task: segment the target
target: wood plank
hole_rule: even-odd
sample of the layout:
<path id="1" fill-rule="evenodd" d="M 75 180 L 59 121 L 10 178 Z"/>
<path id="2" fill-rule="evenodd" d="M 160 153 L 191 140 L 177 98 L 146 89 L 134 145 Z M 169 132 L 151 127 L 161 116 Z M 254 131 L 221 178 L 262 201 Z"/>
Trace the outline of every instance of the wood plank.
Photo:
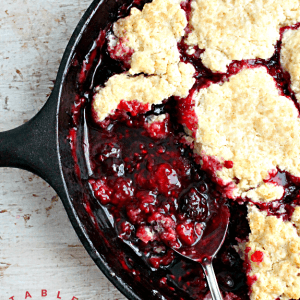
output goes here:
<path id="1" fill-rule="evenodd" d="M 59 290 L 62 299 L 69 300 L 74 296 L 82 300 L 94 300 L 125 299 L 104 276 L 95 265 L 79 241 L 68 219 L 62 204 L 51 187 L 41 179 L 31 173 L 15 169 L 1 168 L 0 173 L 0 299 L 8 299 L 13 295 L 15 300 L 25 299 L 25 292 L 29 291 L 33 299 L 41 299 L 41 289 L 47 289 L 49 298 L 55 299 Z M 91 2 L 90 0 L 43 0 L 7 0 L 1 2 L 0 22 L 0 131 L 11 129 L 25 122 L 35 115 L 45 102 L 52 89 L 62 54 L 73 31 L 83 13 Z"/>

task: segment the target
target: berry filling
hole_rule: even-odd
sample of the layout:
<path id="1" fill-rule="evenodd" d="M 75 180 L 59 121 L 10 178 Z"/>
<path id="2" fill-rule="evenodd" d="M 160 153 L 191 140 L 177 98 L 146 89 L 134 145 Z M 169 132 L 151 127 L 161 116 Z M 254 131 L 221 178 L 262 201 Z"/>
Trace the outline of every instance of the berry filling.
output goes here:
<path id="1" fill-rule="evenodd" d="M 108 205 L 111 213 L 120 225 L 118 235 L 125 239 L 135 235 L 142 242 L 146 244 L 153 241 L 162 242 L 166 245 L 178 248 L 182 245 L 193 246 L 201 237 L 208 221 L 217 213 L 219 206 L 223 201 L 220 193 L 211 191 L 215 189 L 203 180 L 205 176 L 193 161 L 193 154 L 189 146 L 185 144 L 182 127 L 170 118 L 173 114 L 174 100 L 160 107 L 165 116 L 164 120 L 154 121 L 149 125 L 152 111 L 147 114 L 126 114 L 122 109 L 117 111 L 107 128 L 89 127 L 87 140 L 90 146 L 89 155 L 92 174 L 89 179 L 89 183 L 96 199 L 103 205 Z M 129 227 L 133 229 L 131 233 Z"/>

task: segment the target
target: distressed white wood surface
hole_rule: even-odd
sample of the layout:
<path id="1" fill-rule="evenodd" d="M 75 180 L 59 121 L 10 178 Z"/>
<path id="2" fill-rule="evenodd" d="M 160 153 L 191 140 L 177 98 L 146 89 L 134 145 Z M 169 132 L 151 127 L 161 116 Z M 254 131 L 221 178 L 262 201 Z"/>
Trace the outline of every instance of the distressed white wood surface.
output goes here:
<path id="1" fill-rule="evenodd" d="M 70 300 L 75 297 L 81 300 L 96 300 L 126 299 L 108 281 L 97 268 L 80 243 L 69 221 L 62 205 L 55 193 L 43 180 L 32 174 L 21 170 L 2 168 L 0 172 L 0 299 L 8 299 L 13 295 L 15 300 L 25 299 L 25 294 L 28 290 L 33 299 L 57 299 L 58 290 L 62 300 Z M 46 100 L 53 86 L 61 57 L 72 32 L 91 0 L 1 0 L 0 11 L 0 131 L 8 130 L 17 126 L 34 116 Z M 41 289 L 47 289 L 48 297 L 41 297 Z"/>

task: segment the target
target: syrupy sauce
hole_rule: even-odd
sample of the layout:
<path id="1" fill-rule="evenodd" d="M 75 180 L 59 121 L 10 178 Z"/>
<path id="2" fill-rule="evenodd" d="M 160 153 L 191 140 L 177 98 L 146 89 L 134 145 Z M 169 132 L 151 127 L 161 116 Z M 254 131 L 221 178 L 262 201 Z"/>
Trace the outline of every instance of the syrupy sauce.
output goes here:
<path id="1" fill-rule="evenodd" d="M 151 273 L 163 268 L 164 274 L 159 281 L 160 293 L 167 299 L 179 299 L 178 292 L 186 299 L 204 299 L 209 291 L 201 266 L 178 256 L 169 246 L 177 247 L 194 245 L 200 238 L 207 222 L 217 214 L 220 205 L 229 205 L 228 200 L 223 197 L 217 186 L 195 162 L 192 150 L 184 138 L 182 125 L 176 122 L 174 109 L 177 100 L 171 99 L 164 104 L 157 106 L 147 113 L 134 116 L 123 111 L 117 111 L 110 119 L 110 124 L 103 129 L 94 122 L 88 103 L 84 109 L 85 128 L 77 139 L 84 141 L 84 145 L 89 145 L 87 171 L 89 177 L 86 182 L 90 187 L 96 201 L 107 208 L 113 219 L 117 235 L 136 252 L 136 256 L 142 258 Z M 245 239 L 249 232 L 246 216 L 246 207 L 233 202 L 230 206 L 230 213 L 236 221 L 231 221 L 226 238 L 223 246 L 214 260 L 214 265 L 221 289 L 230 299 L 247 299 L 246 277 L 243 271 L 243 262 L 232 246 Z M 147 119 L 154 114 L 166 114 L 165 120 L 148 125 Z M 139 270 L 130 267 L 128 259 L 120 256 L 124 268 L 129 272 L 139 274 Z"/>
<path id="2" fill-rule="evenodd" d="M 205 158 L 201 169 L 198 158 L 193 153 L 192 147 L 184 137 L 183 125 L 195 133 L 197 126 L 197 118 L 193 110 L 193 93 L 214 83 L 223 82 L 244 68 L 266 67 L 270 75 L 274 78 L 281 93 L 291 99 L 299 109 L 294 93 L 290 90 L 290 76 L 280 65 L 280 55 L 281 41 L 276 44 L 274 55 L 268 60 L 254 60 L 234 61 L 229 65 L 227 73 L 214 73 L 202 65 L 200 55 L 204 51 L 195 47 L 195 53 L 189 56 L 184 37 L 178 45 L 181 56 L 181 61 L 194 64 L 196 71 L 196 82 L 188 97 L 184 99 L 173 97 L 164 101 L 162 105 L 144 106 L 137 102 L 122 102 L 114 113 L 102 122 L 96 122 L 91 107 L 95 87 L 102 86 L 111 76 L 128 70 L 128 63 L 131 53 L 122 60 L 116 59 L 108 45 L 107 37 L 111 32 L 112 24 L 108 24 L 107 29 L 101 31 L 82 65 L 82 70 L 78 79 L 78 97 L 74 100 L 73 113 L 73 127 L 70 131 L 70 142 L 78 174 L 90 189 L 95 201 L 104 208 L 113 224 L 117 235 L 144 263 L 142 267 L 147 268 L 151 283 L 151 272 L 159 277 L 157 294 L 161 295 L 158 299 L 205 299 L 210 296 L 207 283 L 200 265 L 176 254 L 170 247 L 192 246 L 200 239 L 206 225 L 217 213 L 221 205 L 228 205 L 230 212 L 230 222 L 224 243 L 213 262 L 219 285 L 225 300 L 249 299 L 249 288 L 257 278 L 246 278 L 246 272 L 250 269 L 249 261 L 243 261 L 239 255 L 237 245 L 246 241 L 250 231 L 247 219 L 247 211 L 245 199 L 230 200 L 226 198 L 230 186 L 224 187 L 213 175 L 214 168 L 220 168 L 219 163 Z M 270 204 L 255 204 L 270 215 L 281 217 L 285 220 L 290 220 L 295 206 L 300 204 L 299 188 L 300 180 L 279 170 L 271 175 L 267 181 L 283 185 L 285 189 L 285 196 L 280 200 Z M 140 280 L 141 271 L 132 259 L 121 253 L 119 258 L 124 270 L 135 275 L 136 280 Z M 131 7 L 142 8 L 145 3 L 151 1 L 127 0 L 115 14 L 116 19 L 127 16 Z M 149 124 L 149 117 L 167 115 L 164 120 Z M 184 1 L 182 7 L 190 18 L 190 1 Z M 223 167 L 232 168 L 232 161 L 225 161 Z M 256 253 L 254 260 L 262 259 L 260 253 Z M 186 33 L 191 30 L 187 26 Z"/>
<path id="3" fill-rule="evenodd" d="M 136 244 L 139 249 L 150 242 L 162 242 L 160 246 L 164 248 L 165 245 L 177 248 L 184 246 L 193 246 L 201 237 L 208 222 L 218 214 L 219 206 L 224 204 L 225 200 L 217 190 L 213 183 L 208 181 L 206 175 L 193 160 L 193 154 L 183 135 L 183 128 L 170 116 L 175 116 L 174 109 L 176 105 L 175 100 L 170 100 L 165 104 L 156 107 L 156 111 L 162 113 L 166 116 L 164 120 L 155 122 L 149 125 L 146 118 L 154 112 L 150 111 L 146 114 L 129 115 L 123 111 L 118 111 L 110 120 L 110 124 L 105 128 L 89 127 L 87 139 L 89 144 L 90 176 L 89 183 L 96 199 L 103 205 L 107 205 L 115 220 L 119 236 Z M 151 256 L 148 260 L 151 266 L 157 268 L 161 264 Z"/>

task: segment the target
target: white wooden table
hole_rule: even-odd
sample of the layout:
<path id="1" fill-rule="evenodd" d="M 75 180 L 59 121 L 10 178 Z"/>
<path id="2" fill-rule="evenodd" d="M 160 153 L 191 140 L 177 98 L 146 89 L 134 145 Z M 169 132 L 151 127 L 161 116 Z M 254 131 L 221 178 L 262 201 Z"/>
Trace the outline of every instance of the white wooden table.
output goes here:
<path id="1" fill-rule="evenodd" d="M 80 243 L 70 223 L 60 200 L 52 189 L 43 180 L 32 174 L 21 170 L 2 168 L 0 172 L 0 300 L 11 298 L 15 300 L 24 299 L 27 291 L 32 298 L 27 293 L 27 299 L 53 299 L 71 300 L 75 297 L 81 300 L 107 299 L 126 299 L 108 281 L 97 268 Z M 1 0 L 0 19 L 0 131 L 11 129 L 25 122 L 35 115 L 45 102 L 52 88 L 63 52 L 72 33 L 80 18 L 92 0 Z M 40 293 L 43 289 L 47 290 L 47 297 L 42 297 Z"/>

